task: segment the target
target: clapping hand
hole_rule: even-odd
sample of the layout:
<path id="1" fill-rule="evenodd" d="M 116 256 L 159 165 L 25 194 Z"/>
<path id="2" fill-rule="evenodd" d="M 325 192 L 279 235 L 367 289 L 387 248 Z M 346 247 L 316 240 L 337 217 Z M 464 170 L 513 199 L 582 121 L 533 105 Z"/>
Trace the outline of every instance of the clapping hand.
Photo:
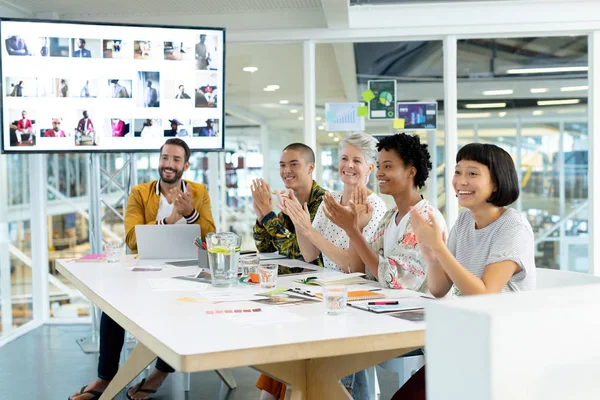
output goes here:
<path id="1" fill-rule="evenodd" d="M 354 204 L 354 206 L 358 215 L 358 227 L 361 232 L 367 226 L 373 215 L 373 210 L 372 206 L 368 202 L 368 189 L 364 186 L 358 186 L 353 190 L 351 198 L 350 204 Z"/>
<path id="2" fill-rule="evenodd" d="M 278 207 L 284 207 L 286 213 L 290 218 L 294 224 L 296 232 L 302 235 L 307 235 L 310 231 L 312 229 L 312 225 L 310 217 L 310 213 L 306 201 L 303 206 L 302 206 L 296 198 L 293 193 L 291 190 L 289 198 L 282 198 L 284 205 Z"/>
<path id="3" fill-rule="evenodd" d="M 253 180 L 251 186 L 251 190 L 253 201 L 253 207 L 258 221 L 261 221 L 265 216 L 271 212 L 273 208 L 271 194 L 271 190 L 267 182 L 260 178 Z"/>
<path id="4" fill-rule="evenodd" d="M 423 211 L 413 207 L 410 212 L 411 224 L 421 250 L 428 262 L 434 261 L 435 259 L 434 251 L 440 246 L 445 244 L 445 235 L 438 223 L 432 210 L 428 208 L 427 211 L 427 217 L 423 215 Z"/>
<path id="5" fill-rule="evenodd" d="M 341 228 L 347 233 L 351 230 L 359 227 L 359 218 L 358 211 L 354 203 L 350 202 L 350 207 L 344 207 L 341 203 L 337 202 L 331 193 L 326 193 L 322 201 L 326 204 L 323 208 L 325 216 L 335 224 Z"/>
<path id="6" fill-rule="evenodd" d="M 186 193 L 182 192 L 179 188 L 174 188 L 170 189 L 169 193 L 172 205 L 174 203 L 174 209 L 182 216 L 187 216 L 191 215 L 194 211 L 192 195 L 188 187 L 186 185 Z"/>

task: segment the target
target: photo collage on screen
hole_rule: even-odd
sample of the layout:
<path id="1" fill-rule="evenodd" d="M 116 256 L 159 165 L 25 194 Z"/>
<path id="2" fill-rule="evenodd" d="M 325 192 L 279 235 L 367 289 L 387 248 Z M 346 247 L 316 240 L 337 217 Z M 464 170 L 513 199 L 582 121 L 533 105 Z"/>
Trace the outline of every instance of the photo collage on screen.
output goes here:
<path id="1" fill-rule="evenodd" d="M 216 29 L 191 29 L 58 23 L 2 20 L 1 24 L 3 99 L 3 151 L 136 151 L 157 150 L 168 137 L 183 137 L 192 149 L 221 149 L 224 142 L 222 134 L 223 106 L 223 31 Z"/>

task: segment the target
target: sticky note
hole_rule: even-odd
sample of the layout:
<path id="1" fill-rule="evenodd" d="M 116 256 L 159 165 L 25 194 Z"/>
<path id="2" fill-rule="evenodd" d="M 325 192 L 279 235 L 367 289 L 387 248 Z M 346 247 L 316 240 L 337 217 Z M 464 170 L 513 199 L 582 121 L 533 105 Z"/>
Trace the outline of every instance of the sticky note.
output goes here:
<path id="1" fill-rule="evenodd" d="M 195 298 L 189 297 L 183 297 L 176 299 L 180 301 L 190 302 L 207 303 L 209 303 L 209 301 L 202 299 Z"/>
<path id="2" fill-rule="evenodd" d="M 393 123 L 393 128 L 396 129 L 404 129 L 405 127 L 405 120 L 402 118 L 396 118 Z"/>
<path id="3" fill-rule="evenodd" d="M 360 117 L 366 117 L 368 114 L 368 106 L 359 106 L 357 110 L 359 118 Z"/>
<path id="4" fill-rule="evenodd" d="M 362 93 L 362 98 L 367 102 L 368 102 L 375 98 L 375 97 L 374 93 L 370 90 L 368 90 Z"/>
<path id="5" fill-rule="evenodd" d="M 326 114 L 326 122 L 334 122 L 336 118 L 336 114 L 335 111 L 328 111 Z"/>

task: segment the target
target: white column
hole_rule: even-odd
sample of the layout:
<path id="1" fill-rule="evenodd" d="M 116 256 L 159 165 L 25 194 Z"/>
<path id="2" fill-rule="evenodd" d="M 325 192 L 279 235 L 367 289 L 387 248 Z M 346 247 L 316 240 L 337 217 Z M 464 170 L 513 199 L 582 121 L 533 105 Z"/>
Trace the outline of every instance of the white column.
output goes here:
<path id="1" fill-rule="evenodd" d="M 564 126 L 564 121 L 559 121 L 559 156 L 558 160 L 559 178 L 559 212 L 560 216 L 559 239 L 559 266 L 560 270 L 570 270 L 568 253 L 569 249 L 569 245 L 565 227 L 566 205 L 566 186 L 564 141 L 565 137 Z"/>
<path id="2" fill-rule="evenodd" d="M 208 153 L 208 185 L 209 195 L 211 202 L 212 215 L 216 225 L 217 231 L 221 231 L 225 228 L 220 224 L 221 220 L 220 216 L 224 208 L 224 204 L 221 204 L 220 190 L 225 190 L 225 164 L 222 165 L 223 173 L 220 173 L 219 168 L 219 153 L 213 152 Z"/>
<path id="3" fill-rule="evenodd" d="M 316 98 L 316 82 L 315 59 L 315 45 L 314 41 L 308 40 L 303 43 L 304 77 L 304 143 L 312 148 L 316 152 L 316 122 L 315 118 Z M 316 162 L 319 163 L 318 156 Z"/>
<path id="4" fill-rule="evenodd" d="M 443 44 L 444 82 L 445 146 L 445 166 L 446 164 L 445 177 L 446 211 L 446 223 L 449 228 L 453 227 L 458 215 L 458 202 L 453 189 L 452 184 L 456 156 L 458 144 L 457 141 L 457 41 L 456 36 L 449 35 L 445 38 Z"/>
<path id="5" fill-rule="evenodd" d="M 9 247 L 8 216 L 8 193 L 7 170 L 7 155 L 0 154 L 0 310 L 2 313 L 1 321 L 2 325 L 2 337 L 12 332 L 12 317 L 11 284 L 11 276 L 10 271 L 11 269 Z"/>
<path id="6" fill-rule="evenodd" d="M 268 127 L 264 123 L 260 125 L 260 131 L 261 151 L 263 156 L 262 175 L 263 179 L 268 182 L 269 180 L 268 168 L 269 164 L 269 146 Z"/>
<path id="7" fill-rule="evenodd" d="M 47 174 L 46 155 L 42 154 L 29 155 L 29 167 L 30 173 L 29 177 L 31 192 L 30 200 L 31 218 L 32 273 L 33 289 L 33 307 L 34 321 L 45 323 L 49 317 L 49 298 L 48 277 L 49 273 L 48 264 L 48 229 L 47 206 L 47 192 L 46 188 Z"/>
<path id="8" fill-rule="evenodd" d="M 517 120 L 516 135 L 516 151 L 517 149 L 516 158 L 516 168 L 519 186 L 520 190 L 520 194 L 516 202 L 516 208 L 519 213 L 523 211 L 522 208 L 522 202 L 523 194 L 521 185 L 523 180 L 521 163 L 522 165 L 522 132 L 521 119 Z"/>
<path id="9" fill-rule="evenodd" d="M 432 170 L 429 177 L 427 184 L 427 200 L 431 203 L 434 208 L 438 208 L 437 175 L 438 163 L 436 147 L 436 130 L 428 130 L 427 133 L 427 140 L 432 166 Z"/>
<path id="10" fill-rule="evenodd" d="M 588 138 L 589 142 L 588 155 L 588 193 L 589 205 L 588 212 L 589 220 L 588 224 L 589 234 L 589 255 L 588 259 L 589 273 L 595 275 L 600 275 L 600 266 L 596 267 L 596 261 L 600 261 L 600 257 L 595 250 L 598 241 L 596 239 L 599 235 L 595 228 L 600 226 L 600 195 L 596 195 L 594 191 L 595 187 L 595 181 L 600 180 L 600 159 L 597 163 L 595 160 L 596 155 L 600 156 L 600 140 L 595 138 L 600 137 L 600 122 L 595 123 L 595 117 L 600 115 L 600 31 L 595 31 L 589 35 L 588 52 L 588 60 L 589 66 L 588 79 L 589 83 L 588 104 Z M 594 88 L 597 83 L 599 88 Z"/>

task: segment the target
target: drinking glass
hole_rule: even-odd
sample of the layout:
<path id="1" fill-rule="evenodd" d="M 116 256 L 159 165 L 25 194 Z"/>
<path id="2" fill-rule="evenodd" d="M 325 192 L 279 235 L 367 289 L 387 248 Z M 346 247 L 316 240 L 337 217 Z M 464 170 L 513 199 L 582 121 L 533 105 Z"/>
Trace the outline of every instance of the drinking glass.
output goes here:
<path id="1" fill-rule="evenodd" d="M 348 297 L 347 288 L 346 286 L 324 286 L 324 300 L 326 308 L 327 315 L 338 315 L 343 312 L 346 306 Z"/>
<path id="2" fill-rule="evenodd" d="M 257 273 L 259 265 L 259 257 L 255 254 L 250 255 L 240 256 L 241 272 L 241 276 L 245 278 L 250 276 L 251 273 Z"/>
<path id="3" fill-rule="evenodd" d="M 213 287 L 229 287 L 236 286 L 241 242 L 241 237 L 231 232 L 222 232 L 220 233 L 210 233 L 206 235 L 206 239 L 211 277 Z"/>
<path id="4" fill-rule="evenodd" d="M 260 287 L 266 289 L 275 287 L 278 270 L 278 264 L 263 264 L 258 267 L 259 280 L 260 282 Z"/>
<path id="5" fill-rule="evenodd" d="M 106 259 L 108 263 L 115 263 L 119 261 L 120 260 L 122 244 L 120 243 L 105 243 L 104 248 L 105 249 Z"/>

